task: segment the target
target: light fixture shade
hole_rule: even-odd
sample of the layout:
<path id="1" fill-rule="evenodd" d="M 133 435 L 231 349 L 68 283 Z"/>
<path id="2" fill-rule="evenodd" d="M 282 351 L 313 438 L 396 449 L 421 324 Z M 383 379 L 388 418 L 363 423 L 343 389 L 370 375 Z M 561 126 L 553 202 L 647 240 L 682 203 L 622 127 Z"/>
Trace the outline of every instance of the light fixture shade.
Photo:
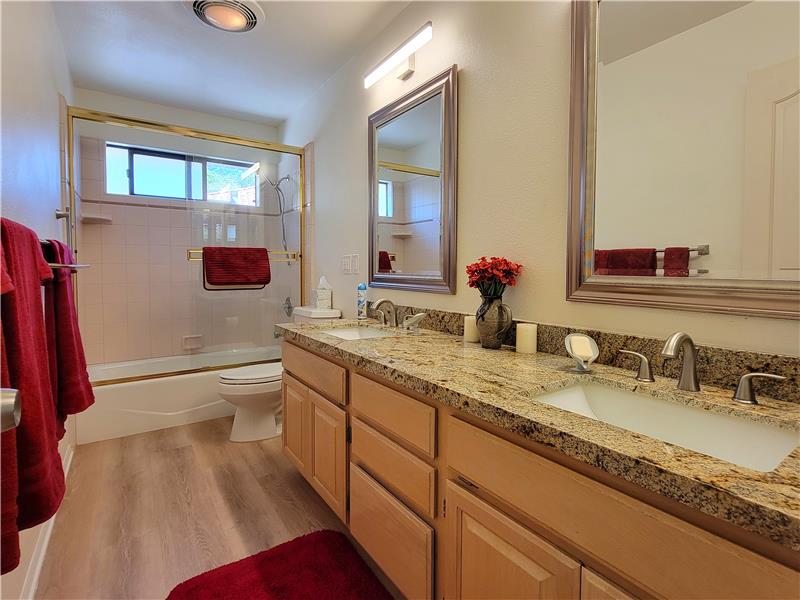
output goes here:
<path id="1" fill-rule="evenodd" d="M 232 32 L 244 32 L 252 30 L 256 25 L 258 21 L 255 11 L 245 3 L 238 0 L 195 0 L 192 4 L 192 10 L 199 19 L 210 26 L 223 31 Z"/>
<path id="2" fill-rule="evenodd" d="M 365 89 L 370 87 L 386 75 L 390 73 L 406 59 L 413 54 L 432 39 L 433 32 L 432 23 L 429 21 L 366 75 L 364 79 L 364 85 Z"/>

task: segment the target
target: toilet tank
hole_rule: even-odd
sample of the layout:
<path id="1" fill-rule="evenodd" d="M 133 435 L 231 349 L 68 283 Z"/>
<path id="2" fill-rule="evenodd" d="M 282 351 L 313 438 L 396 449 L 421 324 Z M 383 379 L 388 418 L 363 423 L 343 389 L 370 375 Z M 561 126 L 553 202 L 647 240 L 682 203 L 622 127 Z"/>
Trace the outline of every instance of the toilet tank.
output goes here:
<path id="1" fill-rule="evenodd" d="M 323 323 L 326 321 L 330 321 L 341 318 L 341 311 L 337 309 L 320 309 L 315 307 L 305 306 L 296 307 L 293 312 L 293 318 L 295 323 L 311 322 L 318 323 Z"/>

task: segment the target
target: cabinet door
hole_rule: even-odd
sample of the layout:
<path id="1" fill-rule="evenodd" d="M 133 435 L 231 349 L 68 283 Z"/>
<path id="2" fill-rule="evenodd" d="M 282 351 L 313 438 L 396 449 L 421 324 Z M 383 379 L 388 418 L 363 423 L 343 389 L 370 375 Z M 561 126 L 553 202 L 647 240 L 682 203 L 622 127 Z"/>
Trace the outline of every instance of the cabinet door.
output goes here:
<path id="1" fill-rule="evenodd" d="M 308 429 L 310 451 L 307 478 L 315 489 L 343 521 L 346 519 L 346 469 L 347 465 L 346 448 L 346 412 L 312 390 L 308 391 L 310 417 Z"/>
<path id="2" fill-rule="evenodd" d="M 351 496 L 350 519 L 350 531 L 356 540 L 404 596 L 412 600 L 431 600 L 433 591 L 433 550 L 434 530 L 417 516 L 361 468 L 351 462 L 350 467 L 350 490 Z"/>
<path id="3" fill-rule="evenodd" d="M 634 597 L 629 594 L 607 580 L 587 568 L 583 567 L 581 571 L 581 600 L 634 600 Z"/>
<path id="4" fill-rule="evenodd" d="M 307 419 L 309 399 L 309 388 L 284 372 L 282 386 L 283 406 L 282 441 L 284 454 L 305 476 L 307 471 L 308 449 Z"/>
<path id="5" fill-rule="evenodd" d="M 470 599 L 574 599 L 580 596 L 580 564 L 543 539 L 477 497 L 448 480 L 446 496 L 446 518 L 450 543 L 446 558 L 447 598 Z"/>

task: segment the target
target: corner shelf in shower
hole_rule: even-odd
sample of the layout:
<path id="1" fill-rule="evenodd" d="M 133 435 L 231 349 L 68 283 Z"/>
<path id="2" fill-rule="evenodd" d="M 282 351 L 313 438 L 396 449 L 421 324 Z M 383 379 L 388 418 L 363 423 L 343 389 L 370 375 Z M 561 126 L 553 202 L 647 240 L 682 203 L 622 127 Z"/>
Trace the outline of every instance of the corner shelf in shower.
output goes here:
<path id="1" fill-rule="evenodd" d="M 112 218 L 107 216 L 94 215 L 90 215 L 81 215 L 80 222 L 84 224 L 112 224 Z"/>

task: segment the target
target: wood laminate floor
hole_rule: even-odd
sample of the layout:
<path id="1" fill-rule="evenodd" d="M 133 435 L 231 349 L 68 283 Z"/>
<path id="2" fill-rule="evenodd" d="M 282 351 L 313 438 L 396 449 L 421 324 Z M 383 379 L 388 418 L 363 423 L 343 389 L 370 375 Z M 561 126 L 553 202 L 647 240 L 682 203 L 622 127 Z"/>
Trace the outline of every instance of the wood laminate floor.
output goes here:
<path id="1" fill-rule="evenodd" d="M 281 453 L 280 437 L 262 442 L 234 443 L 227 441 L 233 418 L 225 418 L 79 446 L 69 473 L 67 495 L 58 514 L 39 581 L 36 597 L 44 599 L 164 598 L 177 583 L 212 568 L 245 557 L 312 531 L 326 528 L 344 530 L 343 525 Z"/>

